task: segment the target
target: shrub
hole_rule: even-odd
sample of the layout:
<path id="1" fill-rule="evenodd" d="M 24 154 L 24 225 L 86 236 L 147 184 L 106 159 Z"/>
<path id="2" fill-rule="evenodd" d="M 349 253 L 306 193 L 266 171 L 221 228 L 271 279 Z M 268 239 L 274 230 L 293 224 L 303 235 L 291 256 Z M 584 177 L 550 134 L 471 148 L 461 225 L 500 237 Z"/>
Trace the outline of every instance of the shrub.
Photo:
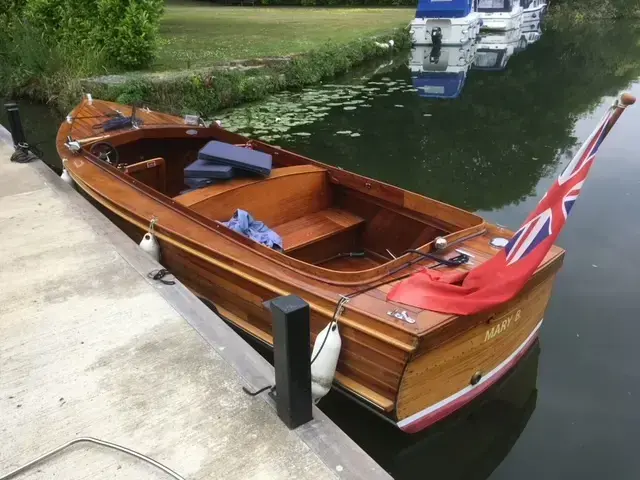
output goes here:
<path id="1" fill-rule="evenodd" d="M 99 0 L 98 9 L 99 26 L 97 34 L 100 46 L 104 49 L 106 57 L 112 65 L 127 69 L 144 67 L 153 60 L 157 46 L 157 36 L 159 20 L 163 11 L 163 0 Z"/>
<path id="2" fill-rule="evenodd" d="M 144 67 L 152 61 L 157 47 L 157 35 L 159 20 L 163 10 L 163 0 L 26 0 L 25 17 L 33 27 L 43 33 L 46 37 L 62 44 L 63 48 L 69 49 L 73 47 L 78 51 L 82 48 L 83 53 L 89 50 L 104 52 L 105 58 L 110 65 L 124 69 Z M 19 2 L 24 0 L 1 0 L 6 1 Z"/>

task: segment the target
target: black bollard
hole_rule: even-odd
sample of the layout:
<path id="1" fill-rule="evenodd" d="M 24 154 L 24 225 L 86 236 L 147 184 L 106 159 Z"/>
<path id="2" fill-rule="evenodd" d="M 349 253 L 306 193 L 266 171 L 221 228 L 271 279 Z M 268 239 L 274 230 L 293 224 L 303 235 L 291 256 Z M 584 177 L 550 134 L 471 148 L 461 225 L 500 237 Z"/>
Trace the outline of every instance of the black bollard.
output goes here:
<path id="1" fill-rule="evenodd" d="M 276 382 L 275 398 L 278 416 L 289 428 L 293 429 L 312 420 L 311 373 L 310 362 L 310 312 L 309 305 L 299 297 L 292 295 L 277 298 L 269 302 L 273 320 L 274 356 L 274 362 Z"/>
<path id="2" fill-rule="evenodd" d="M 20 117 L 19 109 L 16 103 L 11 102 L 5 104 L 5 108 L 8 116 L 9 126 L 12 137 L 13 142 L 15 146 L 26 143 L 26 140 Z"/>

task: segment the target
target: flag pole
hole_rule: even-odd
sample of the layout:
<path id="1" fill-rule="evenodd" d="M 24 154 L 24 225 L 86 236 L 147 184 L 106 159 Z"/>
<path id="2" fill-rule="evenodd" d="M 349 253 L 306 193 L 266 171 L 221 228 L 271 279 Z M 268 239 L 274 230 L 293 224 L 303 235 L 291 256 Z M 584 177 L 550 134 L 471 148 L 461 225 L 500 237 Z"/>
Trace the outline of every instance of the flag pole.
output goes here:
<path id="1" fill-rule="evenodd" d="M 615 101 L 613 108 L 615 109 L 604 130 L 604 136 L 606 137 L 624 111 L 628 106 L 633 105 L 636 101 L 636 97 L 628 93 L 623 93 L 620 98 Z"/>

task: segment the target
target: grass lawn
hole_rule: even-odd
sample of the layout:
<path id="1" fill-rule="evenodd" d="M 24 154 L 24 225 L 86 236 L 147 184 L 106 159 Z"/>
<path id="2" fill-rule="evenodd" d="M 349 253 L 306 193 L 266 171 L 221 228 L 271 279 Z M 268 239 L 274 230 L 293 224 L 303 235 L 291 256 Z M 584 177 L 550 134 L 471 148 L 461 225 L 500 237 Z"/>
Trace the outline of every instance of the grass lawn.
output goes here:
<path id="1" fill-rule="evenodd" d="M 387 32 L 394 28 L 407 25 L 413 16 L 415 9 L 351 8 L 297 8 L 275 7 L 222 7 L 192 0 L 188 2 L 167 1 L 160 28 L 161 46 L 153 69 L 158 70 L 180 69 L 210 66 L 224 61 L 288 55 L 306 52 L 329 41 L 343 42 Z"/>

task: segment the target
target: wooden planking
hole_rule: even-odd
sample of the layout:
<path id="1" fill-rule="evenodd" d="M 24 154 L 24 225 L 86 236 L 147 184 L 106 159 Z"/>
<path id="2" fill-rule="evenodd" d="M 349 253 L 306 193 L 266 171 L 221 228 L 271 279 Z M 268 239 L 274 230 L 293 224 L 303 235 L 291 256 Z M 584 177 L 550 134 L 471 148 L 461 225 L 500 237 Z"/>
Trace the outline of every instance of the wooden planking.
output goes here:
<path id="1" fill-rule="evenodd" d="M 98 200 L 143 228 L 154 214 L 160 217 L 159 232 L 164 247 L 166 242 L 186 255 L 194 255 L 197 261 L 220 270 L 217 279 L 204 275 L 193 277 L 193 288 L 209 288 L 211 297 L 226 303 L 226 307 L 254 330 L 270 333 L 270 323 L 259 301 L 276 292 L 300 294 L 310 301 L 312 308 L 312 329 L 316 332 L 326 325 L 339 294 L 347 294 L 381 278 L 414 257 L 408 255 L 388 262 L 388 254 L 381 249 L 383 243 L 414 246 L 418 244 L 428 252 L 430 239 L 443 232 L 451 242 L 461 239 L 456 247 L 472 249 L 478 264 L 495 255 L 495 251 L 487 250 L 487 243 L 494 230 L 467 212 L 451 212 L 452 207 L 421 201 L 423 197 L 408 195 L 403 190 L 322 164 L 254 141 L 254 148 L 274 154 L 274 166 L 287 168 L 308 165 L 330 173 L 329 192 L 336 194 L 335 206 L 342 209 L 346 191 L 353 198 L 366 198 L 373 207 L 369 219 L 349 208 L 350 212 L 368 220 L 383 211 L 372 238 L 382 240 L 375 253 L 357 236 L 329 236 L 316 244 L 327 259 L 342 246 L 364 247 L 370 256 L 386 264 L 361 271 L 338 271 L 308 264 L 255 245 L 197 214 L 139 184 L 129 185 L 104 165 L 74 162 L 69 170 L 82 188 L 92 187 Z M 339 325 L 345 333 L 346 356 L 340 360 L 340 375 L 362 386 L 362 391 L 354 394 L 393 396 L 397 378 L 417 344 L 419 336 L 423 337 L 421 345 L 443 345 L 472 328 L 479 318 L 464 318 L 416 310 L 418 323 L 411 325 L 385 315 L 388 310 L 397 306 L 386 301 L 386 293 L 383 286 L 352 298 Z M 168 125 L 148 125 L 137 131 L 118 132 L 111 138 L 129 160 L 139 160 L 166 148 L 172 152 L 167 154 L 168 190 L 183 188 L 173 178 L 181 178 L 181 170 L 204 142 L 212 138 L 242 144 L 242 137 L 217 128 L 195 128 L 197 138 L 187 138 L 178 119 L 169 116 L 157 117 Z M 58 145 L 61 156 L 69 155 L 62 144 L 68 129 L 64 123 L 59 132 Z M 557 248 L 547 261 L 555 264 L 563 252 Z M 396 236 L 393 226 L 401 230 L 412 230 L 410 235 Z M 88 121 L 83 127 L 87 137 L 95 135 Z M 311 249 L 303 246 L 296 253 L 310 255 Z M 397 276 L 406 275 L 420 267 L 410 267 Z M 473 242 L 462 237 L 481 233 Z M 402 222 L 395 226 L 391 219 L 395 214 Z M 441 212 L 431 217 L 431 207 Z M 421 349 L 423 356 L 430 352 Z"/>
<path id="2" fill-rule="evenodd" d="M 222 183 L 216 184 L 175 197 L 175 200 L 186 206 L 193 206 L 212 197 L 238 188 L 242 188 L 256 183 L 288 176 L 309 173 L 325 172 L 327 170 L 321 168 L 309 165 L 296 166 L 281 168 L 274 168 L 269 176 L 265 178 L 261 177 L 237 178 L 226 181 Z"/>
<path id="3" fill-rule="evenodd" d="M 330 207 L 331 203 L 331 192 L 328 186 L 328 179 L 324 171 L 320 170 L 292 175 L 286 175 L 266 178 L 262 181 L 249 183 L 239 188 L 233 188 L 209 197 L 191 205 L 191 209 L 207 218 L 220 221 L 229 219 L 237 209 L 243 209 L 249 212 L 255 219 L 263 222 L 271 228 Z"/>
<path id="4" fill-rule="evenodd" d="M 223 272 L 216 271 L 210 266 L 181 252 L 174 247 L 162 244 L 163 262 L 175 275 L 205 298 L 233 313 L 253 326 L 248 332 L 255 335 L 257 330 L 269 335 L 271 334 L 271 316 L 267 309 L 262 306 L 263 302 L 273 297 L 269 292 L 260 290 L 250 285 L 244 285 L 242 279 L 230 277 Z M 381 343 L 350 329 L 348 325 L 340 325 L 343 343 L 340 372 L 350 372 L 362 384 L 381 394 L 394 396 L 397 390 L 407 356 L 403 360 Z M 312 312 L 311 321 L 311 329 L 313 339 L 325 327 L 328 319 Z M 374 377 L 367 373 L 373 371 L 378 372 Z M 239 325 L 240 328 L 246 329 L 246 324 Z"/>
<path id="5" fill-rule="evenodd" d="M 403 191 L 403 201 L 402 206 L 411 211 L 424 214 L 436 219 L 444 225 L 452 225 L 458 227 L 454 229 L 465 229 L 481 225 L 485 222 L 481 217 L 466 211 L 424 196 L 408 191 Z"/>
<path id="6" fill-rule="evenodd" d="M 366 257 L 342 257 L 329 260 L 322 264 L 327 268 L 344 271 L 342 270 L 355 271 L 364 270 L 377 267 L 381 264 L 377 259 L 365 256 Z M 342 253 L 346 252 L 348 251 L 344 249 Z"/>
<path id="7" fill-rule="evenodd" d="M 330 208 L 299 217 L 286 223 L 279 225 L 273 229 L 282 237 L 285 252 L 289 252 L 309 245 L 345 231 L 353 229 L 365 222 L 360 218 L 346 211 Z"/>
<path id="8" fill-rule="evenodd" d="M 315 267 L 306 263 L 296 261 L 291 258 L 284 257 L 280 254 L 253 242 L 246 242 L 233 235 L 231 231 L 224 233 L 252 250 L 256 254 L 269 258 L 277 265 L 294 268 L 300 273 L 336 285 L 360 285 L 368 281 L 374 281 L 384 277 L 390 271 L 405 263 L 409 259 L 402 257 L 388 262 L 376 268 L 358 272 L 351 272 L 347 271 L 341 272 Z M 177 136 L 182 129 L 175 127 L 167 127 L 162 131 L 158 129 L 145 132 L 151 137 L 144 139 L 139 138 L 141 130 L 120 133 L 114 137 L 112 143 L 125 146 L 124 140 L 126 137 L 129 141 L 142 142 L 150 142 L 158 133 L 158 143 L 170 140 L 172 136 Z M 193 217 L 196 212 L 178 208 L 179 204 L 172 202 L 171 209 L 185 216 Z M 158 195 L 154 192 L 141 189 L 143 193 L 152 197 Z M 65 125 L 62 125 L 59 139 L 64 139 Z M 205 130 L 218 134 L 224 132 L 214 128 Z M 201 223 L 206 219 L 200 216 L 197 221 Z M 190 136 L 187 140 L 191 142 L 193 140 Z M 207 138 L 201 137 L 202 142 Z M 166 203 L 166 199 L 160 199 Z M 219 228 L 214 224 L 213 227 Z M 174 140 L 173 143 L 179 143 Z M 182 135 L 186 136 L 183 131 Z"/>
<path id="9" fill-rule="evenodd" d="M 323 268 L 341 271 L 349 271 L 349 268 L 335 268 L 331 262 L 323 262 L 339 254 L 347 252 L 352 252 L 360 250 L 358 235 L 358 229 L 346 229 L 322 240 L 286 253 L 288 255 L 302 261 L 318 265 Z M 367 268 L 368 264 L 363 266 Z"/>
<path id="10" fill-rule="evenodd" d="M 123 168 L 124 173 L 129 175 L 135 178 L 151 188 L 154 188 L 161 192 L 166 192 L 167 181 L 166 172 L 166 163 L 163 157 L 157 157 L 155 158 L 128 165 Z"/>
<path id="11" fill-rule="evenodd" d="M 521 345 L 541 320 L 550 297 L 554 276 L 549 276 L 543 283 L 519 299 L 517 303 L 503 310 L 488 322 L 483 323 L 418 357 L 410 362 L 404 374 L 397 400 L 397 419 L 402 420 L 450 396 L 468 386 L 475 372 L 486 374 L 496 367 Z M 494 336 L 490 335 L 491 330 L 509 324 Z"/>

